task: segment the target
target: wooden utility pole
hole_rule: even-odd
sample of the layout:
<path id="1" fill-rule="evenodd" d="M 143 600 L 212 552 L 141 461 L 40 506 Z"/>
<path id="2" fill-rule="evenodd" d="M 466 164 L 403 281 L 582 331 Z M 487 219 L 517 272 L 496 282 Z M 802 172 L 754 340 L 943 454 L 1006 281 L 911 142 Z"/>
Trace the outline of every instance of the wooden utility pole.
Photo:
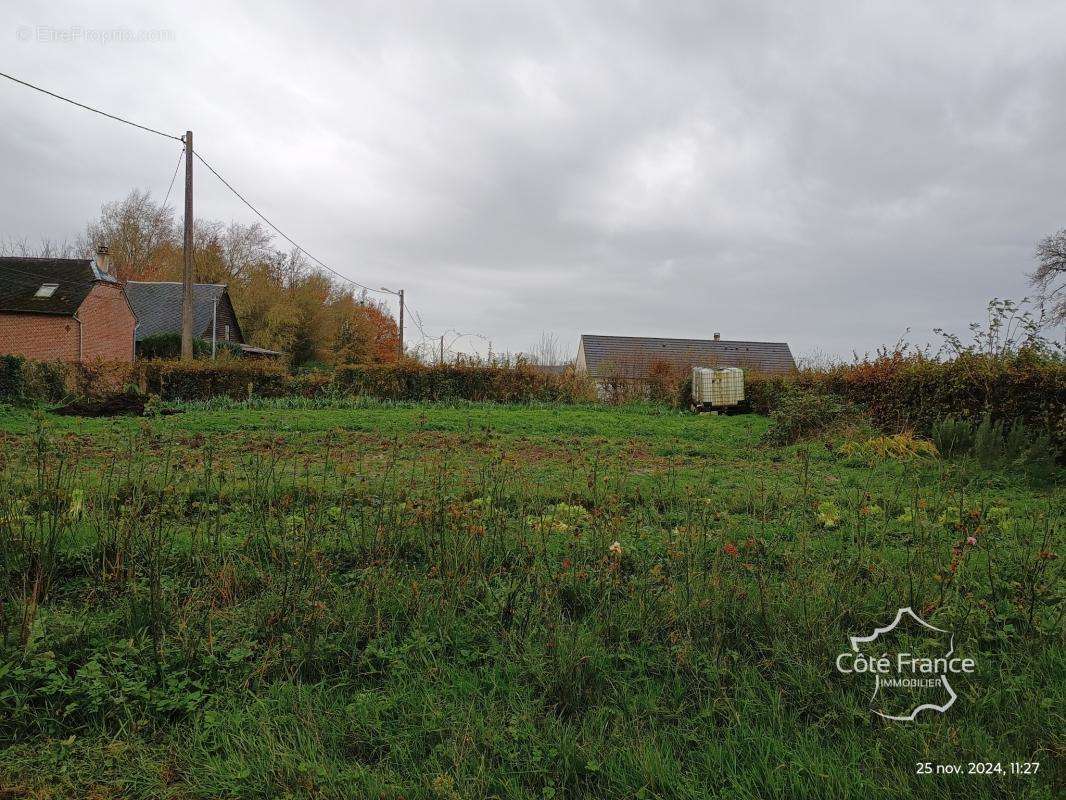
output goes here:
<path id="1" fill-rule="evenodd" d="M 187 131 L 184 139 L 185 147 L 185 199 L 183 253 L 184 259 L 181 342 L 181 360 L 191 360 L 193 356 L 193 292 L 194 276 L 193 253 L 193 160 L 194 156 L 192 131 Z"/>
<path id="2" fill-rule="evenodd" d="M 440 338 L 440 364 L 444 364 L 444 334 Z"/>
<path id="3" fill-rule="evenodd" d="M 404 289 L 398 290 L 399 302 L 399 357 L 402 361 L 405 353 L 404 346 Z"/>

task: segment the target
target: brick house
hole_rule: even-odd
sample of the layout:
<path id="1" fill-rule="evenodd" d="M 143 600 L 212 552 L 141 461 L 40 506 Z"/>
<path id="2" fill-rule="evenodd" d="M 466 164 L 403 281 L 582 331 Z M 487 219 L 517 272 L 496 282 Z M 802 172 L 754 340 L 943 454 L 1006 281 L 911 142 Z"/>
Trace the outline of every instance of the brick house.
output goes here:
<path id="1" fill-rule="evenodd" d="M 106 248 L 101 248 L 95 259 L 0 257 L 0 355 L 17 355 L 37 360 L 133 362 L 137 317 L 114 273 Z"/>

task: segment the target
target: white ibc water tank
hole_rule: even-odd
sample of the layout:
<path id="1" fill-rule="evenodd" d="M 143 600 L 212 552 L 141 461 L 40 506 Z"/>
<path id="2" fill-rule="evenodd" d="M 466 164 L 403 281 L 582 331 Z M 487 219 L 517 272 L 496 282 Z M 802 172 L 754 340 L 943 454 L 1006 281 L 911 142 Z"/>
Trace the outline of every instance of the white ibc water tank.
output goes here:
<path id="1" fill-rule="evenodd" d="M 718 369 L 694 367 L 692 377 L 692 395 L 694 404 L 721 407 L 737 405 L 744 400 L 744 387 L 743 370 L 733 367 Z"/>

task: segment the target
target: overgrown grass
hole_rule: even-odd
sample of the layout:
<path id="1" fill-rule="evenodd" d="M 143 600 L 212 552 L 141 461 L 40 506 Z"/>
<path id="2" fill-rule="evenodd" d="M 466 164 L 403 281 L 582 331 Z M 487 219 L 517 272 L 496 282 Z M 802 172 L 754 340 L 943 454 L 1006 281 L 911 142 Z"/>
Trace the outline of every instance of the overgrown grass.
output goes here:
<path id="1" fill-rule="evenodd" d="M 868 445 L 857 455 L 834 442 L 775 447 L 759 444 L 768 424 L 759 417 L 699 417 L 645 408 L 366 404 L 315 409 L 235 403 L 191 405 L 172 418 L 112 420 L 35 419 L 28 411 L 0 410 L 0 565 L 4 578 L 0 628 L 0 787 L 15 796 L 445 798 L 496 797 L 1052 797 L 1063 781 L 1062 486 L 1034 487 L 1014 472 L 926 457 L 901 460 Z M 959 700 L 947 714 L 925 714 L 915 723 L 887 723 L 869 714 L 869 681 L 837 673 L 833 662 L 852 634 L 868 631 L 906 604 L 955 635 L 955 649 L 978 660 L 979 670 L 958 683 Z M 916 763 L 1040 761 L 1036 776 L 917 775 Z"/>

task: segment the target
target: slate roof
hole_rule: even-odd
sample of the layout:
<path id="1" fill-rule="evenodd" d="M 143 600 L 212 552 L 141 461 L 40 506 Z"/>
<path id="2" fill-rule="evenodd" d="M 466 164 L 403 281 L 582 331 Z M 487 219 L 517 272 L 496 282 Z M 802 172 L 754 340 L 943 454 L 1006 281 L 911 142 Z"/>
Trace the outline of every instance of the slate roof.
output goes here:
<path id="1" fill-rule="evenodd" d="M 136 340 L 140 341 L 149 336 L 166 333 L 181 333 L 181 325 L 183 284 L 179 282 L 152 282 L 128 281 L 125 285 L 126 294 L 138 320 Z M 216 298 L 221 302 L 228 302 L 227 286 L 218 284 L 193 284 L 193 335 L 198 337 L 210 333 Z"/>
<path id="2" fill-rule="evenodd" d="M 115 283 L 115 279 L 100 272 L 92 259 L 30 258 L 24 257 L 0 257 L 0 312 L 74 315 L 96 282 L 106 282 Z M 50 283 L 59 285 L 51 297 L 35 297 L 36 293 L 42 285 Z"/>
<path id="3" fill-rule="evenodd" d="M 715 367 L 735 366 L 768 374 L 783 374 L 796 370 L 796 365 L 787 343 L 725 340 L 709 340 L 596 335 L 582 335 L 580 343 L 585 359 L 585 367 L 589 374 L 596 375 L 604 368 L 622 376 L 635 378 L 646 377 L 649 366 L 656 362 L 665 362 L 676 368 L 686 370 L 696 366 Z"/>

